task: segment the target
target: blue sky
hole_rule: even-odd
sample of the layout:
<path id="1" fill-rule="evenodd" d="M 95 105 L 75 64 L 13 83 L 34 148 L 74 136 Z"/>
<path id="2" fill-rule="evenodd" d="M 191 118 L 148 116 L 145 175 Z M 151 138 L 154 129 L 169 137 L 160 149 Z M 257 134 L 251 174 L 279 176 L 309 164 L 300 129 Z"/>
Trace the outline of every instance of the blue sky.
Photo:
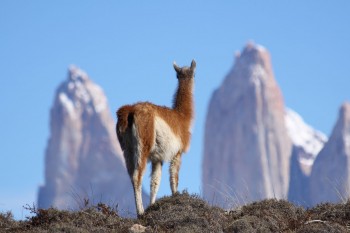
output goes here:
<path id="1" fill-rule="evenodd" d="M 38 186 L 44 182 L 44 154 L 49 134 L 49 110 L 53 102 L 55 89 L 66 77 L 68 65 L 74 64 L 86 71 L 92 79 L 105 90 L 113 116 L 119 106 L 145 99 L 161 105 L 170 105 L 177 81 L 172 66 L 174 60 L 180 65 L 189 65 L 193 57 L 197 62 L 196 84 L 195 91 L 196 115 L 191 150 L 183 158 L 179 188 L 197 193 L 201 193 L 201 161 L 204 124 L 208 102 L 213 91 L 219 86 L 234 63 L 234 52 L 242 49 L 249 39 L 266 47 L 271 54 L 275 77 L 283 93 L 286 105 L 298 112 L 305 121 L 328 135 L 331 131 L 337 117 L 339 106 L 350 97 L 349 55 L 350 51 L 350 1 L 344 1 L 208 1 L 153 1 L 149 2 L 131 1 L 122 4 L 117 1 L 16 1 L 4 0 L 0 2 L 0 101 L 1 106 L 0 125 L 0 211 L 12 210 L 17 218 L 22 218 L 27 214 L 21 207 L 36 201 Z M 170 194 L 166 167 L 165 166 L 159 196 Z M 149 190 L 149 177 L 144 180 L 144 187 Z"/>

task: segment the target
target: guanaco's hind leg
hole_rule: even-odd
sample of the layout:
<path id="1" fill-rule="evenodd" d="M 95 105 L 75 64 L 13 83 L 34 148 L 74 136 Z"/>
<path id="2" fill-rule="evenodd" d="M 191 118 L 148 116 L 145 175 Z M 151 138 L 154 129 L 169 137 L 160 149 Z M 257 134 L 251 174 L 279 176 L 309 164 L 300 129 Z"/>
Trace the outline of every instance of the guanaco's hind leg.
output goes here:
<path id="1" fill-rule="evenodd" d="M 159 187 L 161 179 L 162 166 L 162 162 L 152 162 L 152 166 L 151 183 L 151 189 L 150 204 L 154 204 L 156 199 L 156 197 Z"/>
<path id="2" fill-rule="evenodd" d="M 146 105 L 135 105 L 133 134 L 135 137 L 135 141 L 134 145 L 137 144 L 136 149 L 138 152 L 137 156 L 135 156 L 138 161 L 137 162 L 136 168 L 132 178 L 133 185 L 135 193 L 135 199 L 138 217 L 144 213 L 142 201 L 142 180 L 143 176 L 151 149 L 154 143 L 154 117 L 151 107 Z"/>
<path id="3" fill-rule="evenodd" d="M 179 171 L 181 163 L 181 154 L 179 151 L 178 153 L 172 160 L 170 164 L 170 183 L 171 189 L 173 196 L 178 190 L 178 183 Z"/>
<path id="4" fill-rule="evenodd" d="M 144 213 L 144 209 L 142 199 L 142 181 L 145 169 L 146 168 L 147 158 L 146 156 L 141 156 L 141 159 L 132 176 L 132 182 L 134 190 L 135 202 L 136 203 L 137 215 L 140 216 Z"/>

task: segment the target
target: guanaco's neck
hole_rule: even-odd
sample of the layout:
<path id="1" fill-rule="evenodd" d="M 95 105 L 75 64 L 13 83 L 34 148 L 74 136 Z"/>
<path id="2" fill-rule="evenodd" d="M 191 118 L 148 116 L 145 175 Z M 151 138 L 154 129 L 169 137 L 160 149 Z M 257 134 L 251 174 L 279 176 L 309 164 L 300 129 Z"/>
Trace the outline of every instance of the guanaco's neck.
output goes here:
<path id="1" fill-rule="evenodd" d="M 174 96 L 173 109 L 185 115 L 189 120 L 192 119 L 193 115 L 193 79 L 179 79 L 179 84 Z"/>

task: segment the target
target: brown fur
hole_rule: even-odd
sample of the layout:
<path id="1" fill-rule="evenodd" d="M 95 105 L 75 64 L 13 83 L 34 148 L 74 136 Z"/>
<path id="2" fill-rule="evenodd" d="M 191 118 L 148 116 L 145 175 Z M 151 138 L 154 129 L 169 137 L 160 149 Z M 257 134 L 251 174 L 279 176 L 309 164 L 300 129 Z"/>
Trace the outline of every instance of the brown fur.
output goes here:
<path id="1" fill-rule="evenodd" d="M 193 115 L 193 81 L 196 62 L 192 61 L 191 67 L 179 68 L 174 64 L 179 84 L 173 99 L 173 108 L 155 105 L 148 102 L 142 102 L 131 105 L 122 106 L 117 112 L 118 121 L 116 127 L 116 131 L 121 147 L 124 152 L 124 156 L 127 168 L 132 181 L 135 193 L 135 198 L 137 203 L 136 193 L 141 189 L 143 174 L 152 149 L 154 147 L 156 135 L 155 134 L 155 117 L 159 117 L 169 126 L 173 133 L 180 138 L 182 147 L 180 151 L 173 155 L 171 165 L 174 169 L 170 171 L 171 175 L 171 186 L 173 193 L 177 191 L 178 177 L 178 173 L 181 162 L 181 154 L 188 150 L 190 142 L 190 128 Z M 138 214 L 142 214 L 142 211 L 138 209 Z M 137 158 L 136 154 L 140 152 Z M 140 151 L 136 151 L 138 147 Z M 138 158 L 138 162 L 134 160 Z M 136 137 L 134 131 L 136 131 Z"/>

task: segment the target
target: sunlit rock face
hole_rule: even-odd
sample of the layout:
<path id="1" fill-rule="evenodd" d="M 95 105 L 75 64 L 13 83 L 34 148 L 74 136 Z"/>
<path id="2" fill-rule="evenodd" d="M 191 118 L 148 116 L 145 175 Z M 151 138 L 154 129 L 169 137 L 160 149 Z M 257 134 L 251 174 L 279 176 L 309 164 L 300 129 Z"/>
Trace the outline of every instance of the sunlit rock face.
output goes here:
<path id="1" fill-rule="evenodd" d="M 285 118 L 285 108 L 282 94 L 274 78 L 269 52 L 263 47 L 249 43 L 236 58 L 235 64 L 220 87 L 215 91 L 211 98 L 207 114 L 205 129 L 202 183 L 203 195 L 209 202 L 228 207 L 237 204 L 241 204 L 256 200 L 267 198 L 287 198 L 290 170 L 290 159 L 292 144 L 286 129 Z"/>
<path id="2" fill-rule="evenodd" d="M 73 66 L 69 70 L 68 77 L 57 89 L 50 115 L 50 136 L 45 155 L 45 184 L 39 189 L 38 202 L 39 208 L 46 208 L 53 206 L 62 209 L 76 209 L 82 207 L 87 199 L 92 204 L 103 202 L 114 206 L 118 205 L 119 210 L 127 212 L 135 212 L 134 201 L 131 183 L 126 171 L 122 154 L 115 132 L 115 123 L 110 112 L 105 94 L 101 88 L 90 80 L 85 72 Z"/>
<path id="3" fill-rule="evenodd" d="M 350 195 L 350 103 L 344 103 L 340 109 L 338 119 L 334 127 L 331 135 L 328 141 L 315 160 L 310 177 L 310 184 L 311 206 L 322 202 L 337 202 L 346 201 Z"/>

